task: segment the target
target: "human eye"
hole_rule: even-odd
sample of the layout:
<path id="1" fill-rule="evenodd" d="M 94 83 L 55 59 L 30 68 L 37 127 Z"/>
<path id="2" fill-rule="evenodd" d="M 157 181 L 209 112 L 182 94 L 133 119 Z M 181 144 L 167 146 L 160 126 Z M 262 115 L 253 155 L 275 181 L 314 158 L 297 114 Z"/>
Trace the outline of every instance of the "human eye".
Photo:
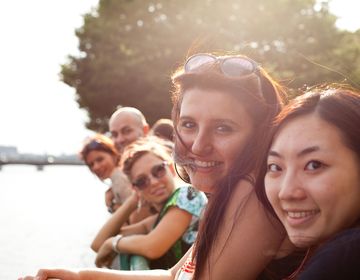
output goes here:
<path id="1" fill-rule="evenodd" d="M 132 128 L 128 127 L 124 127 L 126 128 L 122 129 L 122 133 L 123 135 L 127 135 L 131 133 L 133 131 Z"/>
<path id="2" fill-rule="evenodd" d="M 234 130 L 230 125 L 222 124 L 220 126 L 219 124 L 216 128 L 216 131 L 222 133 L 229 133 L 233 131 Z"/>
<path id="3" fill-rule="evenodd" d="M 194 122 L 190 120 L 182 120 L 181 122 L 180 120 L 179 126 L 180 128 L 187 129 L 191 129 L 195 128 L 196 125 L 195 122 Z"/>
<path id="4" fill-rule="evenodd" d="M 268 163 L 267 167 L 267 171 L 268 173 L 271 172 L 278 172 L 282 170 L 280 166 L 274 163 Z"/>
<path id="5" fill-rule="evenodd" d="M 102 156 L 100 156 L 96 158 L 95 161 L 97 163 L 102 163 L 103 162 L 105 158 Z"/>
<path id="6" fill-rule="evenodd" d="M 321 168 L 325 166 L 323 163 L 317 160 L 312 160 L 310 161 L 306 164 L 305 169 L 310 171 L 314 171 Z"/>

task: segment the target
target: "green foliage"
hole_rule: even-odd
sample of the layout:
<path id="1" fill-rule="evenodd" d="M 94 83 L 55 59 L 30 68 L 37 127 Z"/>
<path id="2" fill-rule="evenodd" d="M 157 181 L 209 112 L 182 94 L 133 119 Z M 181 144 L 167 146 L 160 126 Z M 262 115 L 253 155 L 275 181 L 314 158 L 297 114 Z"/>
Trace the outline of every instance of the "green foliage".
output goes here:
<path id="1" fill-rule="evenodd" d="M 101 131 L 106 131 L 108 118 L 118 105 L 138 107 L 152 123 L 162 117 L 169 117 L 171 107 L 169 94 L 171 90 L 170 75 L 188 54 L 207 51 L 238 52 L 248 55 L 259 62 L 276 77 L 292 88 L 299 88 L 305 84 L 312 85 L 320 82 L 344 80 L 344 75 L 355 84 L 360 84 L 359 66 L 360 54 L 359 33 L 353 33 L 337 30 L 335 26 L 336 17 L 329 13 L 327 3 L 315 5 L 315 0 L 160 0 L 154 2 L 146 0 L 100 0 L 97 10 L 84 16 L 84 25 L 76 31 L 81 55 L 77 57 L 71 56 L 68 63 L 62 66 L 61 76 L 63 81 L 76 89 L 78 104 L 89 112 L 90 120 L 88 128 Z"/>

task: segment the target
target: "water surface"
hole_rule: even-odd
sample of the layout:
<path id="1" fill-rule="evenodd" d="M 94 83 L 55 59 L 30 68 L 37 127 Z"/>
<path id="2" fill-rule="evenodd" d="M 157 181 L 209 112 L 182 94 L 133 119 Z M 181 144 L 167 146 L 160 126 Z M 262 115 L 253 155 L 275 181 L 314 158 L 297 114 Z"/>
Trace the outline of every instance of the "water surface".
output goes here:
<path id="1" fill-rule="evenodd" d="M 0 280 L 7 280 L 16 279 L 20 276 L 34 274 L 40 267 L 94 267 L 93 263 L 95 255 L 91 250 L 89 246 L 95 234 L 108 217 L 104 203 L 104 191 L 108 187 L 94 177 L 85 166 L 46 166 L 43 171 L 37 171 L 35 167 L 22 165 L 18 166 L 9 165 L 3 167 L 0 174 Z"/>

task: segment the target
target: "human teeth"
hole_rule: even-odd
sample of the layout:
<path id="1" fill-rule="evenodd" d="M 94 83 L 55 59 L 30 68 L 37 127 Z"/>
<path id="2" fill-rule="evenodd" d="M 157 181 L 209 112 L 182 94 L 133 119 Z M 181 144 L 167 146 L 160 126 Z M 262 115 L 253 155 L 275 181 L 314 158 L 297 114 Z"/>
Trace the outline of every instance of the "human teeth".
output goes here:
<path id="1" fill-rule="evenodd" d="M 208 162 L 204 161 L 195 160 L 194 162 L 197 166 L 202 167 L 213 167 L 220 164 L 219 162 L 211 161 Z"/>
<path id="2" fill-rule="evenodd" d="M 306 211 L 296 212 L 292 212 L 288 211 L 287 213 L 290 218 L 304 218 L 315 214 L 319 211 L 313 210 L 311 211 Z"/>

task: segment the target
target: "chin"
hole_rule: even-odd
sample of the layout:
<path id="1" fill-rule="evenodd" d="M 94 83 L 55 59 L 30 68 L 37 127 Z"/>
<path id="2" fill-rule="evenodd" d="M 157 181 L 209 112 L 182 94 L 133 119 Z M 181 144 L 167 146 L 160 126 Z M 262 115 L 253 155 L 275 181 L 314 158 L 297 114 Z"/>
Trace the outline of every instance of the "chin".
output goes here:
<path id="1" fill-rule="evenodd" d="M 191 185 L 198 190 L 207 193 L 212 193 L 213 191 L 213 187 L 214 183 L 208 182 L 204 182 L 204 180 L 203 179 L 201 183 L 197 183 L 196 179 L 193 184 L 192 182 L 193 182 L 191 179 Z"/>
<path id="2" fill-rule="evenodd" d="M 290 240 L 296 247 L 301 248 L 305 248 L 309 247 L 313 245 L 317 242 L 316 238 L 307 236 L 289 236 Z"/>

